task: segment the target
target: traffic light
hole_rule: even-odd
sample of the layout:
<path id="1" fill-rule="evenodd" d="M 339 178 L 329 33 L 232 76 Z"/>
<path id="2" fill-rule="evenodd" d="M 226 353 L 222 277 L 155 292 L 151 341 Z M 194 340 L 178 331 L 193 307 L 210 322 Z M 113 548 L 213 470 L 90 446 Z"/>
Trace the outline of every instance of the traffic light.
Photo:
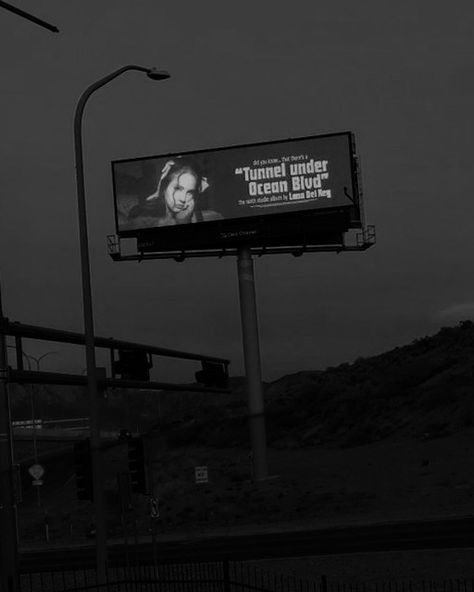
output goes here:
<path id="1" fill-rule="evenodd" d="M 90 443 L 90 439 L 88 438 L 74 443 L 74 466 L 76 477 L 76 482 L 77 498 L 80 500 L 93 500 L 93 488 L 92 467 Z"/>
<path id="2" fill-rule="evenodd" d="M 195 373 L 195 378 L 197 382 L 207 387 L 227 388 L 228 384 L 228 372 L 227 365 L 219 362 L 207 361 L 202 361 L 202 370 Z"/>
<path id="3" fill-rule="evenodd" d="M 143 494 L 147 493 L 146 471 L 145 460 L 145 449 L 143 437 L 139 437 L 128 440 L 128 462 L 130 477 L 131 491 Z"/>
<path id="4" fill-rule="evenodd" d="M 151 359 L 147 351 L 140 350 L 119 350 L 119 360 L 113 362 L 113 374 L 119 374 L 123 380 L 150 381 L 150 375 L 149 371 L 152 366 Z"/>

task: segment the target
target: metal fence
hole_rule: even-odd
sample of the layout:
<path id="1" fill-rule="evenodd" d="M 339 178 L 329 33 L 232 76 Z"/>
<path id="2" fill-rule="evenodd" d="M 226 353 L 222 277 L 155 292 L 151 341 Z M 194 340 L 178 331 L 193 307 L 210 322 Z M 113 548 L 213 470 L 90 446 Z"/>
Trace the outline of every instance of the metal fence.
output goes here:
<path id="1" fill-rule="evenodd" d="M 328 581 L 326 584 L 326 592 L 474 592 L 474 578 L 452 578 L 454 579 L 432 580 L 396 580 L 342 583 L 335 581 Z"/>
<path id="2" fill-rule="evenodd" d="M 48 572 L 44 571 L 20 574 L 20 592 L 193 592 L 398 592 L 474 592 L 474 579 L 412 580 L 389 580 L 385 581 L 345 582 L 329 579 L 324 575 L 317 576 L 312 580 L 301 578 L 295 575 L 283 575 L 276 572 L 240 562 L 220 561 L 216 562 L 177 564 L 141 565 L 108 568 L 106 582 L 98 583 L 95 569 L 86 569 Z"/>
<path id="3" fill-rule="evenodd" d="M 98 584 L 95 569 L 23 573 L 20 578 L 20 592 L 150 592 L 238 592 L 242 591 L 257 592 L 328 592 L 322 581 L 313 582 L 295 577 L 283 575 L 239 562 L 221 561 L 215 562 L 184 564 L 139 565 L 108 568 L 106 582 Z"/>

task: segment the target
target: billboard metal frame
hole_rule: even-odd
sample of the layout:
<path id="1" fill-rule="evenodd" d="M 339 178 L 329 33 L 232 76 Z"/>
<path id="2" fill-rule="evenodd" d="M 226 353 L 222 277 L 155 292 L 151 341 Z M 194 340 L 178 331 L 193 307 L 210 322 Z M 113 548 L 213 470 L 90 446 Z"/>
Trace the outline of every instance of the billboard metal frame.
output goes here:
<path id="1" fill-rule="evenodd" d="M 182 262 L 188 258 L 216 257 L 220 258 L 228 256 L 237 257 L 239 248 L 205 249 L 199 249 L 193 250 L 187 249 L 172 251 L 162 251 L 147 253 L 143 252 L 127 253 L 122 253 L 122 238 L 116 235 L 108 235 L 107 240 L 107 250 L 113 261 L 138 261 L 158 259 L 173 259 L 178 262 Z M 376 233 L 374 225 L 369 225 L 357 233 L 353 244 L 346 244 L 344 239 L 340 244 L 330 245 L 310 245 L 259 247 L 249 248 L 252 256 L 288 254 L 298 257 L 307 253 L 335 252 L 336 253 L 365 251 L 376 243 Z"/>
<path id="2" fill-rule="evenodd" d="M 330 243 L 331 248 L 324 250 L 340 250 L 340 245 L 343 241 L 343 234 L 351 229 L 364 229 L 364 213 L 362 183 L 360 173 L 359 158 L 356 151 L 354 134 L 349 131 L 221 147 L 115 160 L 111 162 L 113 187 L 115 228 L 118 239 L 136 239 L 138 253 L 173 253 L 182 246 L 189 253 L 200 253 L 191 256 L 204 256 L 205 251 L 213 257 L 218 249 L 236 252 L 240 246 L 261 250 L 265 248 L 267 253 L 280 253 L 282 248 L 289 248 L 302 242 L 306 242 L 308 247 L 322 246 Z M 131 229 L 120 229 L 118 210 L 118 191 L 114 166 L 118 164 L 218 153 L 240 149 L 277 146 L 314 140 L 316 141 L 338 137 L 347 142 L 351 182 L 354 195 L 350 195 L 344 185 L 344 192 L 351 203 L 319 207 L 311 207 L 292 211 L 264 213 L 226 218 L 218 221 L 207 221 L 177 226 L 155 226 Z M 176 254 L 168 257 L 176 258 Z M 247 230 L 252 227 L 251 233 Z"/>

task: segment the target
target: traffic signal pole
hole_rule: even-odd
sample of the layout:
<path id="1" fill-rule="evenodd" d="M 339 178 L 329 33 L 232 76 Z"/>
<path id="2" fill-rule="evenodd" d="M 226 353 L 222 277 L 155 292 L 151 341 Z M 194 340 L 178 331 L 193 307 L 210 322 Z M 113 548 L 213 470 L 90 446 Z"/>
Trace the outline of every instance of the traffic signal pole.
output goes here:
<path id="1" fill-rule="evenodd" d="M 128 445 L 128 462 L 130 477 L 131 490 L 137 493 L 144 494 L 148 493 L 147 475 L 145 455 L 145 445 L 143 436 L 129 439 L 127 443 Z"/>
<path id="2" fill-rule="evenodd" d="M 8 592 L 14 592 L 19 591 L 18 559 L 17 521 L 16 508 L 14 496 L 13 471 L 13 444 L 11 424 L 11 415 L 8 384 L 8 365 L 6 341 L 6 335 L 0 332 L 0 590 Z M 3 313 L 0 288 L 0 320 L 3 320 Z"/>
<path id="3" fill-rule="evenodd" d="M 262 481 L 268 478 L 266 437 L 263 390 L 262 386 L 260 353 L 253 262 L 250 248 L 239 248 L 237 256 L 242 333 L 248 398 L 248 411 L 253 459 L 253 480 Z"/>

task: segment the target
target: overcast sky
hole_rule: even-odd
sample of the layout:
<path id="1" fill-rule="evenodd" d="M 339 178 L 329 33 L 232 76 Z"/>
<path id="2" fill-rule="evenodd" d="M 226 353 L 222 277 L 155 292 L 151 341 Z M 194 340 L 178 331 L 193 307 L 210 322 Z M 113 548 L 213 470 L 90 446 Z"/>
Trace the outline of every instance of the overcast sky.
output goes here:
<path id="1" fill-rule="evenodd" d="M 113 262 L 106 252 L 106 236 L 115 232 L 110 160 L 350 130 L 354 132 L 361 160 L 367 222 L 377 227 L 377 245 L 363 253 L 264 256 L 255 260 L 263 374 L 267 381 L 298 370 L 314 370 L 379 353 L 474 315 L 473 204 L 474 6 L 472 2 L 349 0 L 240 1 L 160 2 L 153 0 L 10 0 L 16 5 L 60 27 L 57 35 L 0 8 L 1 91 L 0 96 L 0 267 L 5 315 L 12 320 L 74 331 L 83 330 L 73 140 L 73 117 L 78 98 L 88 85 L 119 67 L 131 63 L 170 70 L 172 78 L 158 83 L 129 72 L 92 96 L 84 120 L 84 149 L 96 334 L 231 358 L 233 375 L 243 373 L 236 261 L 232 258 L 175 261 Z M 30 354 L 59 351 L 44 368 L 76 371 L 86 365 L 55 344 L 28 344 Z M 174 366 L 158 376 L 181 376 Z"/>

